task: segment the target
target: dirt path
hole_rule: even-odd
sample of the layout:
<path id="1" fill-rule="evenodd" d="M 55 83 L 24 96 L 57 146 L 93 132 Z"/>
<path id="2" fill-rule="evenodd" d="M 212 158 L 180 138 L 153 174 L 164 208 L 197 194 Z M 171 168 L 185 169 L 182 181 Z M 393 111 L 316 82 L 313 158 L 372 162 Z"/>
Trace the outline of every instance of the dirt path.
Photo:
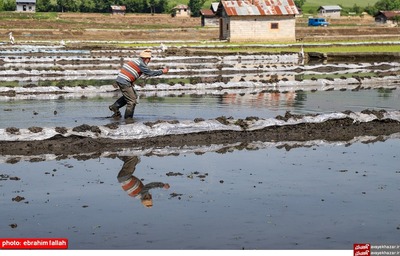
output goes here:
<path id="1" fill-rule="evenodd" d="M 8 33 L 12 30 L 16 42 L 39 41 L 92 41 L 184 41 L 191 40 L 200 41 L 219 40 L 219 27 L 201 27 L 201 18 L 174 18 L 166 14 L 147 15 L 143 14 L 128 14 L 124 16 L 114 16 L 107 14 L 83 13 L 58 13 L 56 17 L 46 18 L 37 18 L 33 15 L 25 19 L 12 16 L 8 19 L 0 20 L 0 41 L 9 42 Z M 329 20 L 332 26 L 324 27 L 310 27 L 306 25 L 307 18 L 297 18 L 296 25 L 296 40 L 312 42 L 333 41 L 366 41 L 387 39 L 388 40 L 400 40 L 400 28 L 377 25 L 372 17 L 368 18 L 344 17 L 340 19 Z"/>

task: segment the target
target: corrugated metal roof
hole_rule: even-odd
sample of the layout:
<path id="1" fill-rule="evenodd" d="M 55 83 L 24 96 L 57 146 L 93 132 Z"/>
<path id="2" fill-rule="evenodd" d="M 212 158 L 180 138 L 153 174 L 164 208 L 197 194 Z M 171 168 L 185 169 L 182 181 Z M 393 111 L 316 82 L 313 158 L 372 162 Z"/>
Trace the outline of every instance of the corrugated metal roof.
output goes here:
<path id="1" fill-rule="evenodd" d="M 200 13 L 201 15 L 210 17 L 215 16 L 215 13 L 210 9 L 204 9 L 200 10 Z"/>
<path id="2" fill-rule="evenodd" d="M 115 11 L 118 11 L 116 10 L 121 11 L 126 11 L 126 6 L 121 6 L 111 5 L 111 9 Z"/>
<path id="3" fill-rule="evenodd" d="M 342 9 L 340 6 L 336 5 L 332 6 L 320 6 L 319 10 L 321 9 L 333 11 L 339 10 L 343 10 Z"/>
<path id="4" fill-rule="evenodd" d="M 381 11 L 376 15 L 373 17 L 380 15 L 378 14 L 383 14 L 386 18 L 391 19 L 395 17 L 395 16 L 399 16 L 400 15 L 400 11 Z"/>
<path id="5" fill-rule="evenodd" d="M 236 1 L 232 0 L 230 1 L 221 1 L 221 5 L 222 4 L 228 16 L 255 16 L 278 15 L 294 15 L 299 13 L 295 5 L 293 0 L 238 0 Z"/>
<path id="6" fill-rule="evenodd" d="M 175 9 L 189 9 L 187 5 L 181 4 L 178 5 L 172 8 Z"/>
<path id="7" fill-rule="evenodd" d="M 31 3 L 35 4 L 36 2 L 36 0 L 17 0 L 16 3 L 17 4 L 27 3 Z"/>

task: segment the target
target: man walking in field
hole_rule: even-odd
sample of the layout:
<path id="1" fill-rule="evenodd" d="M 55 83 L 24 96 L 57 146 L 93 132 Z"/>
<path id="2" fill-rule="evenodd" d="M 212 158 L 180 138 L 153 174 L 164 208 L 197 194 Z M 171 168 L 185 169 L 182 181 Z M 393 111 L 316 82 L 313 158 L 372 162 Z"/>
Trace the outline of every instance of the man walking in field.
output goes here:
<path id="1" fill-rule="evenodd" d="M 119 73 L 116 79 L 116 83 L 121 91 L 123 95 L 113 104 L 109 106 L 109 109 L 115 113 L 111 117 L 117 118 L 121 118 L 120 108 L 126 105 L 124 116 L 125 119 L 132 119 L 134 114 L 135 107 L 137 103 L 137 94 L 133 86 L 135 81 L 144 74 L 144 75 L 149 76 L 157 76 L 168 73 L 169 69 L 165 67 L 161 70 L 151 70 L 147 66 L 151 60 L 152 54 L 150 49 L 146 49 L 140 53 L 139 59 L 131 60 L 124 64 Z"/>

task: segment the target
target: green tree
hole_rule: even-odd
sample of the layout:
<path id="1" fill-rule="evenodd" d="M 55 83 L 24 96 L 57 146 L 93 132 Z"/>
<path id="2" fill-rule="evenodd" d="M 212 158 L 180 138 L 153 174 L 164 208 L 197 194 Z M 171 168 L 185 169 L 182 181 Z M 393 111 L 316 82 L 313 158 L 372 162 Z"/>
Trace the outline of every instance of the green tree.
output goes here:
<path id="1" fill-rule="evenodd" d="M 168 4 L 167 0 L 159 0 L 157 5 L 156 8 L 156 13 L 164 13 L 166 12 L 168 8 Z"/>
<path id="2" fill-rule="evenodd" d="M 135 13 L 142 12 L 147 8 L 147 2 L 145 6 L 142 0 L 123 0 L 121 3 L 121 5 L 125 5 L 126 7 L 126 11 L 131 13 Z"/>
<path id="3" fill-rule="evenodd" d="M 155 11 L 156 4 L 157 4 L 156 0 L 149 0 L 148 5 L 150 9 L 150 13 L 153 15 Z"/>
<path id="4" fill-rule="evenodd" d="M 79 10 L 80 4 L 80 0 L 57 0 L 57 3 L 59 11 L 64 12 L 75 12 Z"/>
<path id="5" fill-rule="evenodd" d="M 9 11 L 15 11 L 16 9 L 16 1 L 14 0 L 0 0 L 3 2 L 1 3 L 0 4 L 0 10 Z"/>
<path id="6" fill-rule="evenodd" d="M 372 16 L 378 13 L 378 11 L 376 7 L 375 6 L 371 6 L 369 5 L 363 10 L 366 12 L 370 15 Z"/>
<path id="7" fill-rule="evenodd" d="M 302 8 L 302 7 L 306 1 L 307 0 L 294 0 L 294 2 L 296 6 L 296 7 L 301 8 Z"/>
<path id="8" fill-rule="evenodd" d="M 168 4 L 166 0 L 148 0 L 148 6 L 150 7 L 150 11 L 152 14 L 157 13 L 164 13 L 166 11 L 167 7 Z"/>
<path id="9" fill-rule="evenodd" d="M 94 1 L 95 0 L 82 0 L 81 2 L 80 11 L 83 12 L 96 12 L 99 10 L 96 10 L 96 5 Z"/>
<path id="10" fill-rule="evenodd" d="M 396 22 L 397 26 L 399 25 L 400 20 L 400 16 L 399 15 L 395 15 L 393 18 L 393 21 Z"/>
<path id="11" fill-rule="evenodd" d="M 400 8 L 400 0 L 379 0 L 379 1 L 374 4 L 376 5 L 374 5 L 377 10 L 382 11 L 399 10 Z"/>
<path id="12" fill-rule="evenodd" d="M 120 1 L 106 0 L 95 0 L 96 8 L 95 8 L 97 12 L 106 13 L 110 12 L 111 5 L 120 5 Z"/>
<path id="13" fill-rule="evenodd" d="M 51 0 L 37 0 L 36 3 L 36 11 L 41 12 L 47 12 L 52 11 L 53 7 L 51 3 Z"/>
<path id="14" fill-rule="evenodd" d="M 206 0 L 189 0 L 188 7 L 190 8 L 191 14 L 194 17 L 199 17 L 200 15 L 200 11 Z"/>
<path id="15" fill-rule="evenodd" d="M 149 10 L 147 0 L 142 0 L 141 3 L 141 9 L 138 10 L 138 12 L 144 13 L 148 13 L 150 12 L 150 8 Z"/>
<path id="16" fill-rule="evenodd" d="M 360 14 L 362 11 L 361 7 L 356 4 L 354 4 L 352 8 L 349 10 L 352 12 L 356 12 L 354 13 Z"/>

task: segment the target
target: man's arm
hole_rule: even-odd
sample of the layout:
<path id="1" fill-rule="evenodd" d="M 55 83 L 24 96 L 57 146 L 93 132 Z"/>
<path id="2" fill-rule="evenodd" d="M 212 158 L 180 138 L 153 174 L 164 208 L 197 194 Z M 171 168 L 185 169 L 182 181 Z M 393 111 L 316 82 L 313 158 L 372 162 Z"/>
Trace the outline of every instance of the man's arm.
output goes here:
<path id="1" fill-rule="evenodd" d="M 150 189 L 159 188 L 169 189 L 170 187 L 171 186 L 167 183 L 157 182 L 152 182 L 147 184 L 142 188 L 142 192 L 145 193 L 149 191 Z"/>
<path id="2" fill-rule="evenodd" d="M 146 65 L 142 62 L 140 62 L 139 68 L 140 68 L 144 75 L 151 76 L 158 76 L 166 73 L 170 70 L 167 68 L 165 68 L 161 70 L 152 70 Z"/>

